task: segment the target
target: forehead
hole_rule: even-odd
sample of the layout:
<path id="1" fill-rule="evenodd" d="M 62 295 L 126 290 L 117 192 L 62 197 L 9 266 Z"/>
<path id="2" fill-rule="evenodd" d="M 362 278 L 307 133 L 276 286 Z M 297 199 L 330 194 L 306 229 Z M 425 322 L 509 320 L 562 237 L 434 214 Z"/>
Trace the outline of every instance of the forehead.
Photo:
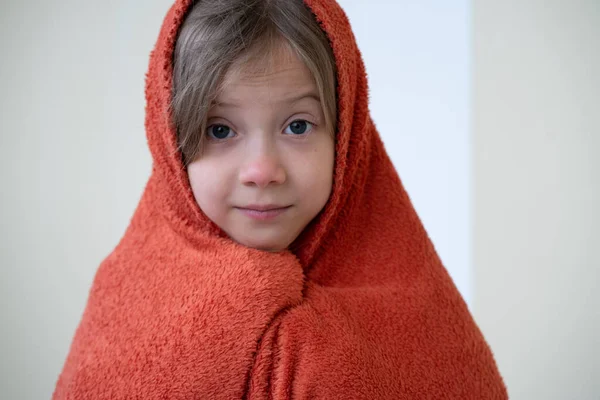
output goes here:
<path id="1" fill-rule="evenodd" d="M 237 98 L 244 97 L 244 94 L 257 95 L 268 93 L 270 97 L 287 97 L 302 91 L 316 91 L 316 83 L 311 72 L 297 55 L 287 46 L 279 46 L 250 60 L 234 63 L 225 74 L 217 99 L 217 103 L 223 101 L 233 101 Z"/>

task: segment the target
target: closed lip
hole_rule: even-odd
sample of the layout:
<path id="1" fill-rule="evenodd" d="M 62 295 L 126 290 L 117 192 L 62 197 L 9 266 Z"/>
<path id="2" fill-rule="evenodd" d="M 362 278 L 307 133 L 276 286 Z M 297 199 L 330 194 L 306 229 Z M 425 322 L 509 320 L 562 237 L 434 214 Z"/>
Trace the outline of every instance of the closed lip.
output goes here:
<path id="1" fill-rule="evenodd" d="M 243 210 L 264 211 L 269 211 L 286 209 L 292 206 L 288 206 L 269 204 L 264 205 L 256 204 L 250 204 L 252 205 L 248 205 L 241 207 L 235 207 Z"/>

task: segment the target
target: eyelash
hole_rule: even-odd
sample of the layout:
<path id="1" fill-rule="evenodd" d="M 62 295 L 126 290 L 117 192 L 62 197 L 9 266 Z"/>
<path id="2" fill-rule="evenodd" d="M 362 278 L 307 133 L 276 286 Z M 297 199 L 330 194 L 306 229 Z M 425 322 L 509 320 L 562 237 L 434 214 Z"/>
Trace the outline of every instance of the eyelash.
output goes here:
<path id="1" fill-rule="evenodd" d="M 286 131 L 293 123 L 300 122 L 304 122 L 310 126 L 307 132 L 300 134 L 296 134 L 292 133 L 287 135 L 293 136 L 304 137 L 313 131 L 316 126 L 316 124 L 304 119 L 297 119 L 290 122 L 286 127 Z M 216 123 L 217 124 L 212 124 L 207 127 L 207 136 L 209 140 L 218 141 L 224 141 L 232 138 L 228 136 L 224 138 L 218 138 L 211 136 L 211 128 L 218 126 L 229 128 L 231 132 L 229 133 L 235 133 L 228 125 L 224 124 Z"/>

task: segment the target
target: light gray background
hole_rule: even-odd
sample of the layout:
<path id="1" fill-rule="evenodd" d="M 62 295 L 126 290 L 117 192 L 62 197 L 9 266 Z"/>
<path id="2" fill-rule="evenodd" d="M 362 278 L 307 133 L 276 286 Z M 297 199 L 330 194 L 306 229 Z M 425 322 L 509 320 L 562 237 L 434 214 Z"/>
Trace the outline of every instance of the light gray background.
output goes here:
<path id="1" fill-rule="evenodd" d="M 475 0 L 474 5 L 474 165 L 474 308 L 475 316 L 496 355 L 512 399 L 600 399 L 600 209 L 600 0 L 501 0 Z"/>
<path id="2" fill-rule="evenodd" d="M 594 289 L 599 282 L 600 257 L 594 250 L 600 243 L 599 210 L 600 94 L 600 5 L 597 1 L 464 1 L 344 1 L 368 68 L 374 119 L 424 223 L 493 349 L 513 399 L 595 399 L 599 397 L 600 355 L 600 297 Z M 151 160 L 145 143 L 143 83 L 149 55 L 170 0 L 94 2 L 58 1 L 2 2 L 0 17 L 0 88 L 0 172 L 2 187 L 0 194 L 0 399 L 49 399 L 81 314 L 95 270 L 121 236 L 136 205 L 150 170 Z"/>

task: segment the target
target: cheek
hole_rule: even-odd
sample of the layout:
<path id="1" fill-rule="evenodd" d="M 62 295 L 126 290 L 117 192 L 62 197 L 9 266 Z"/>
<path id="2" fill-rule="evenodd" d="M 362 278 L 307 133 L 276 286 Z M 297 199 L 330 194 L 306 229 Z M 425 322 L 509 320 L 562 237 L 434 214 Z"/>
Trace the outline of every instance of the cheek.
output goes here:
<path id="1" fill-rule="evenodd" d="M 323 141 L 308 154 L 303 155 L 303 157 L 297 160 L 297 168 L 294 169 L 298 175 L 297 181 L 301 183 L 301 192 L 307 195 L 306 199 L 309 200 L 313 207 L 320 207 L 324 206 L 331 192 L 333 180 L 334 158 L 334 151 L 333 144 L 328 141 Z"/>
<path id="2" fill-rule="evenodd" d="M 200 160 L 192 162 L 188 167 L 188 174 L 191 188 L 197 203 L 205 214 L 214 214 L 219 212 L 220 206 L 224 205 L 228 195 L 228 181 L 227 176 L 228 172 L 224 169 L 219 167 L 219 163 L 209 160 Z M 208 215 L 211 220 L 213 215 Z"/>

